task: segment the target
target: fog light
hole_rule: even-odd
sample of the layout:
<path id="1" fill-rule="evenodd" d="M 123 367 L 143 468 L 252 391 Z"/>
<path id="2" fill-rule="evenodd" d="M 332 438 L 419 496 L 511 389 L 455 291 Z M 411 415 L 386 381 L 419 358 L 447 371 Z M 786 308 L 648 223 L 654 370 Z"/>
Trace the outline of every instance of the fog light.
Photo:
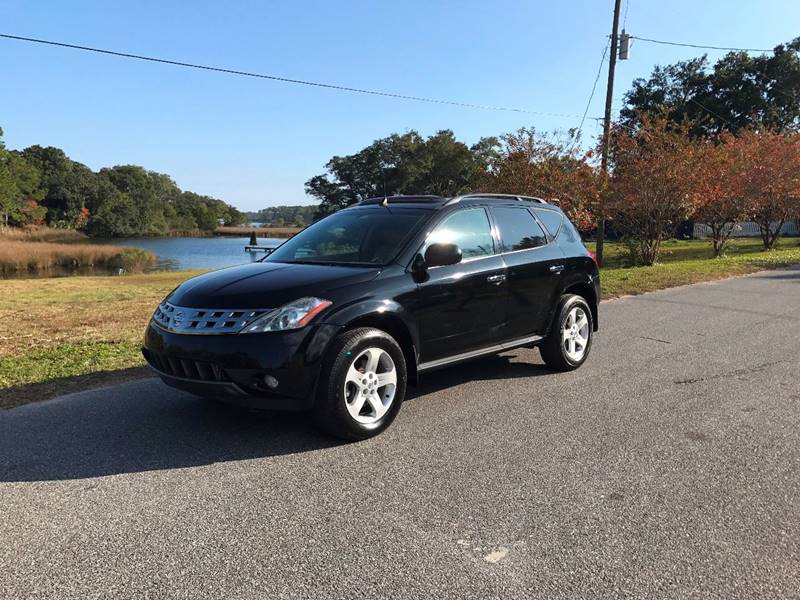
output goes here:
<path id="1" fill-rule="evenodd" d="M 279 381 L 274 376 L 270 375 L 265 375 L 264 378 L 264 384 L 271 389 L 277 388 L 279 384 Z"/>

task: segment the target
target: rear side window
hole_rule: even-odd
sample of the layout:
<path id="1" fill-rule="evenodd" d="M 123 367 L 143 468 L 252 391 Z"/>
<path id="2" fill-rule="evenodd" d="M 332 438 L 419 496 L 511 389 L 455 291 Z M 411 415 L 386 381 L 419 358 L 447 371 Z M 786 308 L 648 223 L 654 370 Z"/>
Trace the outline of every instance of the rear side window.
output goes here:
<path id="1" fill-rule="evenodd" d="M 562 217 L 560 213 L 554 210 L 538 209 L 534 209 L 536 215 L 542 223 L 550 235 L 552 240 L 557 236 L 561 227 L 562 221 Z"/>
<path id="2" fill-rule="evenodd" d="M 512 208 L 496 207 L 493 211 L 502 241 L 504 252 L 534 248 L 545 245 L 547 241 L 545 233 L 529 211 L 524 208 Z"/>
<path id="3" fill-rule="evenodd" d="M 564 235 L 570 243 L 581 243 L 582 240 L 580 234 L 577 229 L 574 225 L 570 220 L 565 218 L 563 228 Z"/>
<path id="4" fill-rule="evenodd" d="M 429 245 L 435 243 L 453 243 L 458 245 L 464 258 L 471 258 L 494 254 L 494 247 L 490 224 L 485 209 L 481 208 L 473 208 L 459 211 L 445 218 L 431 233 L 428 237 L 422 252 L 426 250 Z"/>

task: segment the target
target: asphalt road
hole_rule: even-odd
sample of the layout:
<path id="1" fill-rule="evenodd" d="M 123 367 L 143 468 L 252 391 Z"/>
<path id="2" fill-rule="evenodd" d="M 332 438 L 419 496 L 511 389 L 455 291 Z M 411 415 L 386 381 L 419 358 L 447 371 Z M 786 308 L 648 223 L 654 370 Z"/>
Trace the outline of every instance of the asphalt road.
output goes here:
<path id="1" fill-rule="evenodd" d="M 602 329 L 587 365 L 574 374 L 549 374 L 535 350 L 516 351 L 428 376 L 387 433 L 367 442 L 342 445 L 315 432 L 300 416 L 252 413 L 201 402 L 151 379 L 69 396 L 0 413 L 0 597 L 5 598 L 513 598 L 798 598 L 800 594 L 800 268 L 682 288 L 602 304 Z"/>

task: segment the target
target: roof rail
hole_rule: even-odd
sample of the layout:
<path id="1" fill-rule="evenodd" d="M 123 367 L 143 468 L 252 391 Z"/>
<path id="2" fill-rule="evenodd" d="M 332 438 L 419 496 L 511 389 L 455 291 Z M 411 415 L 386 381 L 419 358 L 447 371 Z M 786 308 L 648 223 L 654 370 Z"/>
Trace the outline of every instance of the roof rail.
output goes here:
<path id="1" fill-rule="evenodd" d="M 409 202 L 431 202 L 444 201 L 443 197 L 435 195 L 392 195 L 388 196 L 383 196 L 368 198 L 356 204 L 362 205 L 379 204 L 386 202 L 386 203 Z"/>
<path id="2" fill-rule="evenodd" d="M 513 194 L 487 193 L 470 193 L 452 198 L 447 204 L 453 204 L 465 199 L 478 198 L 485 199 L 508 200 L 526 201 L 535 202 L 543 204 L 548 204 L 545 200 L 537 197 L 517 195 Z"/>

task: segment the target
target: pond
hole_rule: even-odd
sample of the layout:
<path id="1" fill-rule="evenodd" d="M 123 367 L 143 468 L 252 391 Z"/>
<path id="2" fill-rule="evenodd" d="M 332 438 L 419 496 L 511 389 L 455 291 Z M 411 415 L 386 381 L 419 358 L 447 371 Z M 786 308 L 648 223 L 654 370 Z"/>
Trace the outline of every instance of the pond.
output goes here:
<path id="1" fill-rule="evenodd" d="M 136 238 L 100 239 L 92 240 L 96 243 L 108 244 L 120 246 L 133 246 L 147 250 L 156 255 L 158 259 L 156 270 L 181 270 L 216 269 L 250 262 L 262 258 L 264 253 L 247 253 L 244 247 L 249 244 L 249 237 L 172 237 L 170 238 Z M 271 238 L 258 238 L 259 246 L 275 247 L 286 240 Z"/>

